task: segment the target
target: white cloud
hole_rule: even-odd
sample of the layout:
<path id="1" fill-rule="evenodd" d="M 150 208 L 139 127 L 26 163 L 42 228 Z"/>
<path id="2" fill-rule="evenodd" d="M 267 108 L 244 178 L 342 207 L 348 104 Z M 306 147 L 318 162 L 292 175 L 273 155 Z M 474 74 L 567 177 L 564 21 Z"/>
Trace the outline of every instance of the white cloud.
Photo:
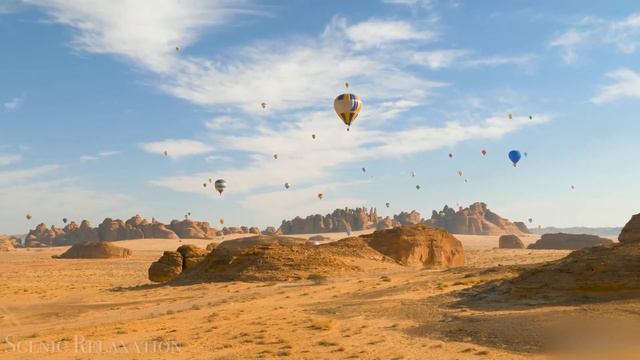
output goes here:
<path id="1" fill-rule="evenodd" d="M 592 98 L 591 101 L 595 103 L 603 103 L 625 98 L 640 98 L 640 74 L 629 69 L 622 68 L 606 74 L 606 76 L 613 82 L 600 88 L 599 94 Z"/>
<path id="2" fill-rule="evenodd" d="M 564 62 L 570 64 L 576 62 L 578 58 L 578 51 L 582 48 L 591 47 L 601 44 L 609 44 L 614 46 L 616 50 L 622 53 L 629 54 L 635 53 L 640 45 L 640 14 L 632 14 L 627 17 L 619 20 L 606 20 L 594 17 L 585 17 L 578 24 L 554 37 L 548 45 L 553 48 L 559 48 L 561 56 Z"/>
<path id="3" fill-rule="evenodd" d="M 195 41 L 200 31 L 211 26 L 218 26 L 232 21 L 237 15 L 257 12 L 250 10 L 247 1 L 240 0 L 236 1 L 224 0 L 211 1 L 189 0 L 161 0 L 147 1 L 113 0 L 108 1 L 96 0 L 23 0 L 28 4 L 36 5 L 45 9 L 53 21 L 70 26 L 78 30 L 74 40 L 74 46 L 78 49 L 93 53 L 121 55 L 142 65 L 154 72 L 165 74 L 171 71 L 180 61 L 174 47 L 178 46 L 184 49 Z"/>
<path id="4" fill-rule="evenodd" d="M 99 157 L 98 156 L 82 155 L 84 156 L 80 156 L 80 160 L 83 161 L 94 161 L 99 159 Z"/>
<path id="5" fill-rule="evenodd" d="M 120 151 L 110 150 L 108 151 L 103 151 L 98 154 L 101 157 L 107 157 L 114 156 L 120 154 Z"/>
<path id="6" fill-rule="evenodd" d="M 6 111 L 11 111 L 18 109 L 21 106 L 24 101 L 24 98 L 20 97 L 16 97 L 8 101 L 3 104 Z"/>
<path id="7" fill-rule="evenodd" d="M 243 129 L 247 128 L 247 124 L 241 119 L 225 115 L 226 116 L 219 116 L 214 118 L 210 120 L 205 123 L 205 127 L 210 130 L 222 130 L 226 131 L 231 130 Z"/>
<path id="8" fill-rule="evenodd" d="M 57 165 L 46 165 L 42 166 L 28 169 L 6 171 L 0 172 L 0 186 L 14 183 L 19 182 L 43 175 L 46 175 L 58 169 L 60 167 Z"/>
<path id="9" fill-rule="evenodd" d="M 215 149 L 211 146 L 199 141 L 187 139 L 169 139 L 161 141 L 140 144 L 140 147 L 147 152 L 155 154 L 162 154 L 166 151 L 168 157 L 177 159 L 182 157 L 205 154 L 211 152 Z"/>
<path id="10" fill-rule="evenodd" d="M 431 40 L 436 37 L 436 33 L 428 30 L 418 30 L 410 23 L 403 21 L 390 21 L 375 19 L 370 20 L 358 23 L 345 28 L 345 32 L 348 38 L 357 46 L 363 48 L 378 46 L 382 46 L 388 44 L 397 42 L 413 40 L 422 41 Z"/>
<path id="11" fill-rule="evenodd" d="M 420 65 L 436 70 L 438 69 L 454 67 L 469 68 L 475 68 L 485 66 L 492 67 L 504 65 L 517 65 L 521 66 L 531 64 L 536 57 L 530 54 L 513 56 L 500 55 L 484 57 L 473 57 L 473 52 L 465 49 L 444 49 L 440 50 L 414 52 L 411 56 L 411 62 Z"/>
<path id="12" fill-rule="evenodd" d="M 9 165 L 17 162 L 21 160 L 21 155 L 17 154 L 0 154 L 0 166 Z"/>

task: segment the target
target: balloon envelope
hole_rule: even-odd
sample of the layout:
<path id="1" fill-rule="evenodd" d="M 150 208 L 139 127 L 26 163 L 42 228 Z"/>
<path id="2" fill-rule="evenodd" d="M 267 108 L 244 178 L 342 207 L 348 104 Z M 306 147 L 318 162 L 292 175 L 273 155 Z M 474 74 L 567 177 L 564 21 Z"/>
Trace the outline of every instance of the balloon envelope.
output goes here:
<path id="1" fill-rule="evenodd" d="M 222 179 L 217 179 L 219 180 L 216 180 L 214 185 L 216 190 L 221 194 L 226 189 L 227 185 L 226 181 Z"/>
<path id="2" fill-rule="evenodd" d="M 357 118 L 362 107 L 362 102 L 358 96 L 354 94 L 344 93 L 337 96 L 334 101 L 334 109 L 337 114 L 343 122 L 343 123 L 349 127 L 352 123 Z"/>
<path id="3" fill-rule="evenodd" d="M 511 150 L 508 154 L 509 159 L 510 159 L 514 166 L 515 167 L 520 160 L 521 159 L 521 155 L 520 151 L 516 150 Z"/>

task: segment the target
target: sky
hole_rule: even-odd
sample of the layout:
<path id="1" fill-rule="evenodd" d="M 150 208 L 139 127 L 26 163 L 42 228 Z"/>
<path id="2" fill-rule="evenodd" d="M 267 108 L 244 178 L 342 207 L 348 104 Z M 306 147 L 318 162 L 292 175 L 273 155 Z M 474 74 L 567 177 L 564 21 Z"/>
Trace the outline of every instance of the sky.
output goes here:
<path id="1" fill-rule="evenodd" d="M 61 226 L 63 217 L 78 221 L 87 217 L 95 226 L 106 217 L 128 218 L 136 214 L 165 221 L 192 213 L 191 218 L 229 225 L 278 225 L 284 219 L 358 206 L 376 207 L 382 216 L 415 209 L 428 218 L 433 209 L 482 201 L 498 214 L 513 220 L 533 219 L 532 226 L 622 226 L 638 209 L 640 198 L 638 136 L 640 132 L 640 5 L 635 1 L 604 2 L 595 0 L 535 1 L 388 0 L 375 1 L 129 0 L 1 0 L 0 9 L 0 233 L 23 233 L 40 222 Z M 333 99 L 345 91 L 345 81 L 364 104 L 349 132 L 333 111 Z M 220 196 L 207 183 L 209 179 L 227 179 L 228 189 Z M 528 153 L 515 168 L 506 154 L 513 149 Z"/>

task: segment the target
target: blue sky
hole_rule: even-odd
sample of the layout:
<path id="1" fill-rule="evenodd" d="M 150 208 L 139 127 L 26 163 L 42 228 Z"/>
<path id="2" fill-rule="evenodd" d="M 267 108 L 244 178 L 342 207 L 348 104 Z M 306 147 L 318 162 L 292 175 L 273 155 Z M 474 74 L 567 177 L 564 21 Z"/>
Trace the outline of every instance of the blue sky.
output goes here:
<path id="1" fill-rule="evenodd" d="M 329 212 L 336 207 L 375 206 L 384 215 L 415 209 L 428 216 L 433 209 L 485 200 L 494 211 L 513 220 L 531 219 L 544 226 L 622 226 L 638 208 L 638 151 L 640 83 L 640 6 L 631 0 L 606 4 L 600 1 L 442 1 L 400 0 L 355 2 L 335 1 L 235 1 L 163 0 L 153 1 L 10 0 L 0 3 L 0 217 L 0 233 L 20 233 L 40 222 L 60 225 L 62 217 L 100 221 L 105 217 L 128 217 L 137 213 L 167 221 L 191 211 L 193 218 L 236 225 L 277 225 L 286 217 Z M 331 108 L 333 98 L 343 92 L 345 80 L 362 99 L 364 108 L 348 133 Z M 229 188 L 222 197 L 201 185 L 209 179 L 226 178 Z M 529 153 L 515 169 L 506 157 L 511 148 Z M 23 216 L 30 211 L 31 223 Z"/>

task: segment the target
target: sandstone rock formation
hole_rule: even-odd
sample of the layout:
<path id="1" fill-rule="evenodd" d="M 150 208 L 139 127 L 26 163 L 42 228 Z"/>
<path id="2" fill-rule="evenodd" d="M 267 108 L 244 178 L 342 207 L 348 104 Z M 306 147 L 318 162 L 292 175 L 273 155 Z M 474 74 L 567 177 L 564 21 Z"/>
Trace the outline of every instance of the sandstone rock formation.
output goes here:
<path id="1" fill-rule="evenodd" d="M 56 236 L 56 232 L 48 228 L 46 224 L 42 223 L 37 225 L 35 229 L 29 231 L 26 237 L 25 247 L 31 247 L 50 246 Z"/>
<path id="2" fill-rule="evenodd" d="M 92 228 L 90 222 L 86 220 L 83 220 L 79 227 L 75 222 L 71 222 L 63 229 L 64 233 L 56 237 L 53 241 L 53 246 L 71 245 L 78 244 L 86 242 L 96 242 L 100 240 L 97 229 Z"/>
<path id="3" fill-rule="evenodd" d="M 173 231 L 167 228 L 164 224 L 157 222 L 142 224 L 142 231 L 144 235 L 144 238 L 149 238 L 170 239 L 175 239 L 179 238 L 177 234 Z"/>
<path id="4" fill-rule="evenodd" d="M 620 233 L 618 237 L 618 241 L 625 244 L 632 243 L 640 243 L 640 214 L 637 214 L 632 216 L 632 217 L 629 221 L 624 227 Z"/>
<path id="5" fill-rule="evenodd" d="M 504 249 L 524 249 L 525 247 L 523 243 L 519 237 L 515 235 L 502 235 L 499 239 L 499 248 Z"/>
<path id="6" fill-rule="evenodd" d="M 209 252 L 206 250 L 194 245 L 183 245 L 178 247 L 176 251 L 181 254 L 182 258 L 182 270 L 188 269 L 193 267 L 203 260 Z"/>
<path id="7" fill-rule="evenodd" d="M 528 245 L 528 249 L 546 249 L 569 250 L 575 250 L 588 247 L 612 245 L 614 241 L 593 235 L 581 235 L 557 233 L 559 234 L 544 234 L 536 243 Z"/>
<path id="8" fill-rule="evenodd" d="M 361 236 L 371 247 L 382 254 L 391 258 L 403 265 L 437 267 L 452 267 L 464 265 L 464 254 L 462 243 L 442 228 L 431 228 L 421 224 L 415 225 L 408 225 L 387 230 L 378 230 L 371 234 Z"/>
<path id="9" fill-rule="evenodd" d="M 0 235 L 0 251 L 10 251 L 15 249 L 16 245 L 16 243 L 15 238 L 3 235 Z"/>
<path id="10" fill-rule="evenodd" d="M 526 227 L 518 226 L 508 220 L 501 217 L 487 208 L 486 204 L 477 202 L 460 211 L 445 206 L 442 212 L 433 211 L 431 218 L 424 223 L 430 226 L 446 228 L 450 233 L 459 234 L 492 235 L 514 234 L 518 235 L 522 234 L 529 233 L 527 228 L 525 232 Z"/>
<path id="11" fill-rule="evenodd" d="M 208 239 L 215 238 L 217 229 L 211 228 L 208 222 L 200 222 L 186 219 L 181 221 L 177 220 L 173 220 L 168 227 L 176 233 L 178 237 L 183 238 Z"/>
<path id="12" fill-rule="evenodd" d="M 69 259 L 73 258 L 78 259 L 82 258 L 87 259 L 97 259 L 120 258 L 128 258 L 131 254 L 131 250 L 113 245 L 107 242 L 84 242 L 86 243 L 76 244 L 59 256 L 54 256 L 54 258 Z"/>
<path id="13" fill-rule="evenodd" d="M 170 281 L 178 277 L 182 273 L 183 265 L 183 261 L 182 254 L 176 251 L 165 251 L 159 260 L 152 263 L 148 271 L 148 277 L 151 282 L 165 282 Z"/>
<path id="14" fill-rule="evenodd" d="M 405 212 L 404 211 L 399 214 L 394 216 L 393 220 L 401 225 L 418 224 L 422 222 L 423 221 L 422 217 L 420 213 L 414 210 L 409 213 Z"/>
<path id="15" fill-rule="evenodd" d="M 401 226 L 400 222 L 387 216 L 387 217 L 384 218 L 378 221 L 376 225 L 376 229 L 379 230 L 389 229 L 395 227 Z"/>
<path id="16" fill-rule="evenodd" d="M 354 231 L 366 229 L 376 224 L 378 220 L 377 211 L 375 208 L 368 209 L 364 208 L 346 209 L 336 209 L 330 214 L 323 216 L 319 214 L 309 216 L 304 219 L 297 217 L 291 220 L 283 220 L 282 225 L 279 227 L 283 234 L 303 234 L 316 233 L 339 232 L 346 232 L 348 227 Z"/>
<path id="17" fill-rule="evenodd" d="M 282 235 L 282 231 L 279 229 L 274 228 L 276 227 L 270 226 L 266 228 L 265 229 L 262 233 L 264 235 Z"/>

